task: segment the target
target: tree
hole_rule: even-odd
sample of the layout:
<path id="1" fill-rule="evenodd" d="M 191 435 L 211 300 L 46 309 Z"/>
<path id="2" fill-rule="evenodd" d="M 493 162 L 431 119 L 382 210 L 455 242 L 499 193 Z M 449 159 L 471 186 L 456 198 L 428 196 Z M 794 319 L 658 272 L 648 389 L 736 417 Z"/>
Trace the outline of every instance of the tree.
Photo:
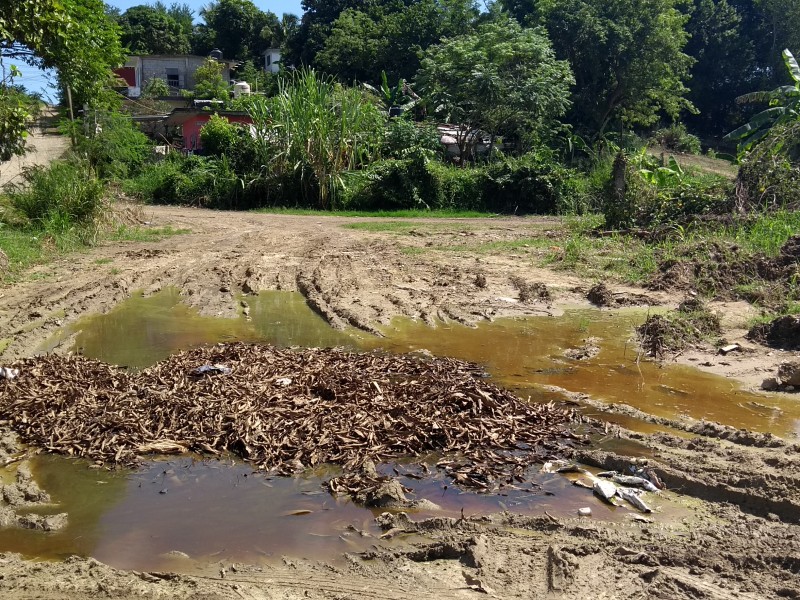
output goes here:
<path id="1" fill-rule="evenodd" d="M 539 0 L 535 2 L 510 2 L 502 0 L 519 20 L 545 25 L 558 57 L 569 60 L 575 75 L 574 106 L 570 120 L 593 135 L 602 135 L 614 121 L 626 126 L 654 124 L 663 112 L 675 119 L 683 109 L 693 109 L 684 97 L 687 91 L 685 84 L 693 61 L 683 51 L 688 35 L 683 29 L 688 17 L 677 9 L 680 0 Z"/>
<path id="2" fill-rule="evenodd" d="M 262 52 L 269 47 L 269 40 L 264 39 L 261 34 L 264 29 L 272 30 L 278 28 L 280 21 L 274 13 L 261 11 L 251 0 L 217 0 L 201 9 L 200 14 L 205 23 L 198 28 L 195 43 L 195 49 L 206 55 L 213 48 L 219 48 L 226 58 L 260 60 Z"/>
<path id="3" fill-rule="evenodd" d="M 564 115 L 569 107 L 569 87 L 574 81 L 567 62 L 556 59 L 547 37 L 540 29 L 525 29 L 513 20 L 501 19 L 480 26 L 475 32 L 447 39 L 425 51 L 417 78 L 418 87 L 440 118 L 460 125 L 459 144 L 463 156 L 469 153 L 469 144 L 474 129 L 484 130 L 492 136 L 505 135 L 520 141 L 524 131 L 545 139 L 553 129 L 557 119 Z"/>
<path id="4" fill-rule="evenodd" d="M 108 16 L 101 0 L 16 0 L 12 2 L 0 2 L 0 60 L 12 58 L 37 67 L 54 68 L 62 85 L 67 85 L 72 89 L 76 103 L 87 103 L 95 107 L 113 102 L 114 96 L 109 87 L 112 81 L 112 68 L 119 66 L 123 60 L 118 27 Z M 0 111 L 0 129 L 5 137 L 0 143 L 7 148 L 19 141 L 29 114 L 26 110 L 14 110 Z M 8 101 L 10 80 L 0 83 L 0 99 Z"/>
<path id="5" fill-rule="evenodd" d="M 192 35 L 194 28 L 194 12 L 188 4 L 184 3 L 172 3 L 168 8 L 164 3 L 159 0 L 153 6 L 158 10 L 175 20 L 179 25 L 182 31 L 188 38 Z"/>
<path id="6" fill-rule="evenodd" d="M 121 42 L 134 54 L 184 54 L 190 52 L 190 42 L 189 37 L 178 21 L 168 14 L 165 8 L 141 5 L 129 8 L 120 17 L 118 21 L 122 31 Z"/>
<path id="7" fill-rule="evenodd" d="M 751 118 L 750 122 L 729 133 L 725 139 L 739 142 L 740 152 L 745 152 L 749 150 L 770 134 L 771 130 L 785 127 L 794 124 L 800 123 L 800 66 L 791 52 L 787 49 L 782 52 L 785 66 L 792 83 L 777 88 L 771 91 L 765 91 L 755 92 L 741 96 L 736 101 L 740 103 L 766 103 L 770 107 Z M 792 144 L 796 146 L 800 141 L 795 140 Z"/>
<path id="8" fill-rule="evenodd" d="M 411 79 L 419 68 L 419 53 L 445 38 L 469 32 L 478 14 L 473 0 L 415 0 L 407 5 L 387 5 L 376 7 L 369 13 L 361 10 L 345 9 L 332 24 L 322 50 L 314 57 L 315 65 L 345 81 L 356 80 L 377 83 L 380 72 L 385 70 L 390 79 Z"/>
<path id="9" fill-rule="evenodd" d="M 753 42 L 744 34 L 741 14 L 725 0 L 695 0 L 687 28 L 690 38 L 684 51 L 696 61 L 692 68 L 688 98 L 698 110 L 698 114 L 687 117 L 686 121 L 697 130 L 707 134 L 717 135 L 730 130 L 739 111 L 734 100 L 752 87 L 748 74 L 757 73 Z"/>
<path id="10" fill-rule="evenodd" d="M 228 101 L 230 97 L 229 89 L 229 85 L 224 79 L 222 75 L 223 69 L 223 65 L 210 57 L 195 72 L 195 87 L 194 94 L 196 98 L 203 99 L 212 99 Z"/>

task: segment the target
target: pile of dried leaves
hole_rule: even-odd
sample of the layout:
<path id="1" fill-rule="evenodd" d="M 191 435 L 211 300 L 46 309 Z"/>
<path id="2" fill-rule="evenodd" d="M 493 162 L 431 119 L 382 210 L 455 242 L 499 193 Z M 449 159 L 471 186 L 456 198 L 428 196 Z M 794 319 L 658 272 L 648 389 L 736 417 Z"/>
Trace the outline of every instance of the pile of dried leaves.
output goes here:
<path id="1" fill-rule="evenodd" d="M 346 470 L 356 470 L 367 460 L 378 462 L 397 457 L 441 452 L 458 458 L 445 464 L 461 484 L 483 487 L 496 478 L 518 478 L 534 458 L 551 454 L 559 447 L 559 439 L 575 438 L 565 427 L 578 418 L 574 412 L 550 405 L 527 403 L 487 381 L 476 365 L 452 359 L 430 359 L 419 356 L 352 353 L 336 349 L 282 350 L 267 346 L 235 343 L 185 351 L 136 374 L 79 356 L 46 356 L 21 360 L 12 365 L 22 371 L 18 379 L 0 381 L 0 416 L 27 442 L 53 452 L 126 465 L 136 464 L 144 454 L 194 451 L 213 454 L 232 452 L 261 468 L 285 474 L 323 463 L 341 464 Z M 194 371 L 205 364 L 225 367 L 197 375 Z"/>

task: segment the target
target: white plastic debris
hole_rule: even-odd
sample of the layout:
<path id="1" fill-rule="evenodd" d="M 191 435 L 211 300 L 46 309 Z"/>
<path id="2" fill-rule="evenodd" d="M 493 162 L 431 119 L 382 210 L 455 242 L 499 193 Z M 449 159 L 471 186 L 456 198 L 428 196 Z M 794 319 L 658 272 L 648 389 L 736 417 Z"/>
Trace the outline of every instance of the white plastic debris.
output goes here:
<path id="1" fill-rule="evenodd" d="M 227 375 L 232 372 L 232 368 L 219 364 L 215 364 L 211 365 L 203 365 L 194 370 L 193 373 L 197 375 L 208 374 L 218 374 Z"/>
<path id="2" fill-rule="evenodd" d="M 283 378 L 280 378 L 275 381 L 276 385 L 281 387 L 285 387 L 291 384 L 292 383 L 292 379 L 287 377 Z"/>
<path id="3" fill-rule="evenodd" d="M 586 517 L 590 516 L 592 515 L 592 511 L 590 507 L 585 507 L 583 508 L 579 508 L 577 512 L 579 516 Z"/>
<path id="4" fill-rule="evenodd" d="M 19 369 L 12 368 L 6 367 L 0 367 L 0 379 L 12 380 L 18 377 L 20 373 Z"/>

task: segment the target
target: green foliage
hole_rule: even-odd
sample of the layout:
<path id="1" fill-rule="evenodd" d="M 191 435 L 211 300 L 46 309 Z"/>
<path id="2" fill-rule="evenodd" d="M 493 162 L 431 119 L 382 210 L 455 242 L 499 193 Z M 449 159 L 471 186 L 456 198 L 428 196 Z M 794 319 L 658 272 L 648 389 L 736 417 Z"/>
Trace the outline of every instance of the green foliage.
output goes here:
<path id="1" fill-rule="evenodd" d="M 121 29 L 121 43 L 133 54 L 184 54 L 190 52 L 190 42 L 188 34 L 177 20 L 169 14 L 165 7 L 161 9 L 155 6 L 139 5 L 128 9 L 117 19 Z"/>
<path id="2" fill-rule="evenodd" d="M 386 131 L 386 135 L 382 152 L 384 156 L 392 158 L 404 158 L 410 154 L 422 152 L 427 153 L 430 157 L 443 155 L 443 147 L 440 141 L 440 136 L 435 126 L 427 123 L 417 123 L 407 118 L 396 118 L 389 120 Z"/>
<path id="3" fill-rule="evenodd" d="M 268 170 L 269 177 L 281 182 L 293 182 L 299 187 L 300 199 L 305 204 L 314 203 L 323 208 L 333 207 L 343 186 L 343 173 L 361 168 L 378 156 L 384 138 L 384 118 L 375 106 L 366 101 L 358 89 L 341 87 L 328 78 L 321 77 L 312 70 L 300 70 L 281 83 L 278 95 L 270 99 L 254 98 L 249 111 L 257 131 L 259 157 Z"/>
<path id="4" fill-rule="evenodd" d="M 145 85 L 142 91 L 142 97 L 145 99 L 153 99 L 170 96 L 170 89 L 168 84 L 165 80 L 158 77 L 152 77 Z"/>
<path id="5" fill-rule="evenodd" d="M 702 150 L 700 139 L 696 136 L 688 132 L 685 125 L 681 123 L 675 123 L 668 127 L 659 129 L 652 134 L 650 139 L 651 143 L 655 144 L 671 151 L 689 154 L 700 155 Z"/>
<path id="6" fill-rule="evenodd" d="M 216 159 L 211 157 L 172 155 L 163 161 L 150 164 L 135 178 L 125 182 L 124 189 L 127 193 L 143 201 L 159 204 L 178 204 L 217 208 L 238 208 L 244 196 L 245 184 L 233 169 L 227 157 Z"/>
<path id="7" fill-rule="evenodd" d="M 503 136 L 520 141 L 524 132 L 546 140 L 558 118 L 564 114 L 569 106 L 569 85 L 574 81 L 567 62 L 556 60 L 547 39 L 539 30 L 523 28 L 515 22 L 507 19 L 481 25 L 476 32 L 451 38 L 425 51 L 417 81 L 435 114 L 442 119 L 462 126 L 457 137 L 462 156 L 470 156 L 474 137 L 471 132 L 478 128 L 494 136 Z"/>
<path id="8" fill-rule="evenodd" d="M 661 226 L 679 226 L 692 221 L 699 216 L 729 213 L 733 206 L 733 185 L 727 178 L 710 175 L 697 175 L 681 167 L 672 156 L 664 166 L 656 157 L 647 154 L 644 150 L 633 154 L 620 153 L 615 160 L 607 186 L 603 209 L 607 224 L 612 227 L 627 227 L 632 226 L 654 228 Z"/>
<path id="9" fill-rule="evenodd" d="M 532 23 L 545 25 L 558 57 L 568 59 L 574 73 L 576 83 L 571 121 L 580 128 L 595 136 L 606 131 L 612 123 L 620 122 L 626 126 L 651 125 L 664 113 L 676 119 L 680 112 L 692 107 L 684 97 L 687 91 L 685 84 L 693 60 L 682 51 L 688 39 L 684 27 L 688 17 L 679 11 L 681 0 L 543 0 L 533 3 L 519 3 L 514 7 L 517 15 Z"/>
<path id="10" fill-rule="evenodd" d="M 792 83 L 767 92 L 754 92 L 737 98 L 738 103 L 767 103 L 769 108 L 755 115 L 748 123 L 726 135 L 724 139 L 738 142 L 740 154 L 746 152 L 751 149 L 762 140 L 767 137 L 772 129 L 800 123 L 800 66 L 792 53 L 787 48 L 783 53 L 785 66 Z"/>
<path id="11" fill-rule="evenodd" d="M 251 60 L 247 60 L 241 66 L 236 68 L 236 80 L 247 82 L 251 88 L 251 93 L 256 94 L 263 94 L 267 96 L 272 96 L 276 94 L 278 90 L 276 74 L 264 72 L 263 67 L 257 67 L 255 63 Z"/>
<path id="12" fill-rule="evenodd" d="M 422 153 L 405 159 L 385 159 L 371 164 L 362 172 L 357 172 L 348 177 L 345 197 L 343 203 L 343 208 L 362 210 L 380 210 L 427 209 L 442 207 L 441 191 L 436 177 L 428 168 L 428 161 Z"/>
<path id="13" fill-rule="evenodd" d="M 474 0 L 414 0 L 399 2 L 392 0 L 372 0 L 365 2 L 358 0 L 304 0 L 303 5 L 306 10 L 300 26 L 287 41 L 287 58 L 290 63 L 312 65 L 337 76 L 343 81 L 350 82 L 355 80 L 377 84 L 379 74 L 383 69 L 391 79 L 411 79 L 419 68 L 419 52 L 444 39 L 468 32 L 479 14 Z"/>
<path id="14" fill-rule="evenodd" d="M 195 72 L 195 85 L 194 94 L 196 98 L 203 99 L 214 99 L 226 102 L 230 101 L 230 86 L 224 79 L 222 73 L 224 68 L 223 64 L 209 57 Z"/>
<path id="15" fill-rule="evenodd" d="M 102 0 L 16 0 L 11 2 L 0 2 L 0 58 L 22 61 L 35 66 L 56 69 L 61 84 L 71 86 L 75 102 L 79 105 L 85 102 L 93 106 L 109 103 L 114 94 L 107 89 L 112 81 L 111 69 L 122 63 L 123 57 L 117 26 L 107 17 Z M 0 131 L 4 137 L 0 151 L 6 155 L 17 153 L 30 114 L 3 90 L 0 100 Z M 5 88 L 10 82 L 4 81 L 1 85 Z"/>
<path id="16" fill-rule="evenodd" d="M 13 86 L 13 77 L 21 74 L 13 65 L 7 78 L 0 82 L 0 162 L 7 161 L 13 156 L 23 154 L 26 148 L 27 128 L 37 108 L 37 101 Z"/>
<path id="17" fill-rule="evenodd" d="M 510 214 L 550 214 L 585 210 L 582 184 L 577 173 L 556 163 L 548 151 L 528 153 L 518 158 L 507 158 L 487 165 L 471 168 L 448 166 L 428 159 L 421 153 L 402 159 L 389 159 L 373 163 L 365 171 L 348 178 L 345 208 L 364 210 L 388 209 L 393 210 L 418 208 L 456 210 L 472 210 Z"/>
<path id="18" fill-rule="evenodd" d="M 800 163 L 791 161 L 785 156 L 781 154 L 763 153 L 752 153 L 741 161 L 737 182 L 737 205 L 742 210 L 772 210 L 783 207 L 800 207 Z"/>
<path id="19" fill-rule="evenodd" d="M 259 61 L 263 60 L 261 53 L 270 46 L 274 32 L 281 29 L 281 23 L 275 13 L 261 11 L 251 0 L 219 0 L 210 2 L 199 11 L 205 23 L 198 27 L 193 44 L 193 52 L 200 55 L 206 55 L 214 48 L 221 49 L 225 58 Z"/>
<path id="20" fill-rule="evenodd" d="M 94 175 L 87 163 L 74 161 L 70 162 L 56 161 L 48 167 L 33 166 L 24 171 L 21 183 L 9 187 L 6 191 L 10 204 L 33 224 L 47 231 L 62 233 L 77 226 L 90 223 L 100 216 L 103 209 L 104 186 Z"/>
<path id="21" fill-rule="evenodd" d="M 691 15 L 686 27 L 689 39 L 684 52 L 696 60 L 691 70 L 690 90 L 687 97 L 698 110 L 698 114 L 685 116 L 693 129 L 717 136 L 721 135 L 735 127 L 734 123 L 741 118 L 741 110 L 735 105 L 735 99 L 753 87 L 753 77 L 759 77 L 757 65 L 754 40 L 735 4 L 740 2 L 723 0 L 693 0 Z"/>
<path id="22" fill-rule="evenodd" d="M 86 157 L 90 165 L 101 179 L 122 179 L 135 175 L 143 166 L 152 150 L 152 144 L 127 115 L 115 112 L 102 112 L 98 111 L 94 113 L 97 124 L 96 129 L 78 137 L 78 151 Z"/>
<path id="23" fill-rule="evenodd" d="M 200 135 L 203 149 L 207 154 L 217 156 L 230 154 L 234 149 L 240 137 L 239 132 L 241 128 L 231 123 L 226 119 L 217 115 L 212 115 L 208 122 L 201 128 Z"/>

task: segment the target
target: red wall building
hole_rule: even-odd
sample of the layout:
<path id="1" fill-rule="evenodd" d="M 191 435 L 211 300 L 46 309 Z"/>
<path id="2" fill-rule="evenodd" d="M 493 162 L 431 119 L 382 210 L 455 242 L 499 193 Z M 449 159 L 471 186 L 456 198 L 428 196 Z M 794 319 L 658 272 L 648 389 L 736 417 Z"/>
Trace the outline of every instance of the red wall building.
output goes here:
<path id="1" fill-rule="evenodd" d="M 165 122 L 168 127 L 182 127 L 183 146 L 185 150 L 195 151 L 203 149 L 200 137 L 200 130 L 210 119 L 214 113 L 232 123 L 247 125 L 252 125 L 252 120 L 247 113 L 235 111 L 222 111 L 212 112 L 207 110 L 189 109 L 174 109 Z"/>

